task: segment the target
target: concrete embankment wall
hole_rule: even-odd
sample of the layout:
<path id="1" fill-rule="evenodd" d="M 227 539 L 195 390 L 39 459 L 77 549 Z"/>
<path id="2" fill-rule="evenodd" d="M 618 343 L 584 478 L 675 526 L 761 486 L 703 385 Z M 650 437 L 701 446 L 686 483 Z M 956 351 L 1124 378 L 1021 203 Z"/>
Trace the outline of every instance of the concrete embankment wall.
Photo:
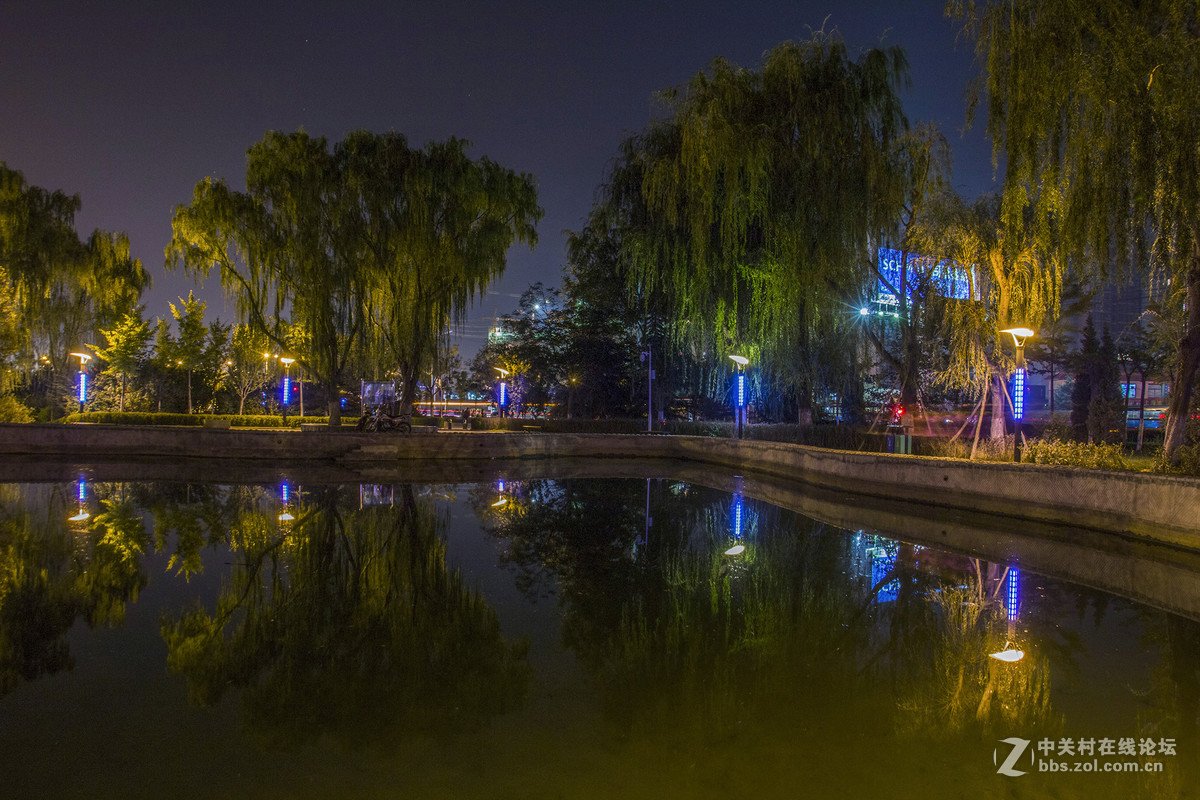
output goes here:
<path id="1" fill-rule="evenodd" d="M 471 433 L 438 431 L 418 432 L 408 435 L 313 431 L 259 431 L 76 425 L 0 425 L 0 455 L 7 459 L 213 458 L 288 461 L 331 461 L 346 467 L 379 468 L 412 460 L 557 458 L 662 458 L 698 461 L 740 472 L 753 471 L 865 496 L 909 501 L 1131 534 L 1200 550 L 1200 480 L 1155 475 L 835 451 L 780 443 L 650 435 Z"/>

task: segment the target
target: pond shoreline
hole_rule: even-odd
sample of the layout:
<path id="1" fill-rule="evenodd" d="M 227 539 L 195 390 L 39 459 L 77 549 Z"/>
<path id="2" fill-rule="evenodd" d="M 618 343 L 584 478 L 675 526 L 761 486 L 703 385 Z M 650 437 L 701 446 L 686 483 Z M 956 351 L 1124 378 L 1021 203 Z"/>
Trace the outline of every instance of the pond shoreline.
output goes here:
<path id="1" fill-rule="evenodd" d="M 137 461 L 147 473 L 169 470 L 180 459 L 222 462 L 209 478 L 261 471 L 262 466 L 281 471 L 302 465 L 334 474 L 389 473 L 424 462 L 440 464 L 536 459 L 659 459 L 698 462 L 739 472 L 751 472 L 862 496 L 995 514 L 1013 519 L 1071 525 L 1200 551 L 1200 480 L 1174 476 L 830 450 L 783 443 L 680 436 L 650 435 L 422 431 L 407 435 L 338 431 L 226 430 L 174 427 L 34 424 L 0 426 L 0 479 L 22 481 L 44 472 L 103 462 Z"/>

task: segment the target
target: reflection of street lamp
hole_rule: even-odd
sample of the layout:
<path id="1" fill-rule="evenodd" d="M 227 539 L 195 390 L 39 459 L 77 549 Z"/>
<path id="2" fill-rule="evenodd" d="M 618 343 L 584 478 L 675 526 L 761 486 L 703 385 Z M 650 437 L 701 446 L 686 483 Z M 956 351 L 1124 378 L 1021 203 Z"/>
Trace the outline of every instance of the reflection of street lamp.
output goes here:
<path id="1" fill-rule="evenodd" d="M 737 372 L 735 376 L 735 404 L 736 408 L 735 429 L 735 437 L 741 439 L 742 427 L 745 422 L 746 410 L 745 402 L 747 394 L 744 370 L 749 361 L 746 357 L 738 355 L 729 355 L 730 359 L 734 361 L 737 366 Z"/>
<path id="2" fill-rule="evenodd" d="M 288 522 L 296 519 L 289 511 L 288 507 L 289 497 L 289 486 L 286 482 L 281 485 L 281 496 L 282 510 L 277 519 L 282 522 Z"/>
<path id="3" fill-rule="evenodd" d="M 1024 344 L 1027 339 L 1035 335 L 1034 330 L 1024 327 L 1004 329 L 1001 333 L 1009 333 L 1013 338 L 1015 349 L 1015 368 L 1013 378 L 1013 386 L 1011 402 L 1016 433 L 1014 440 L 1014 460 L 1019 463 L 1021 459 L 1022 442 L 1024 437 L 1021 425 L 1024 415 L 1026 375 L 1026 370 L 1024 354 Z"/>
<path id="4" fill-rule="evenodd" d="M 89 354 L 80 352 L 71 352 L 70 355 L 80 359 L 78 390 L 79 412 L 83 413 L 86 401 L 87 393 L 87 378 L 85 368 L 86 363 L 93 357 Z"/>
<path id="5" fill-rule="evenodd" d="M 506 417 L 506 408 L 508 403 L 507 386 L 506 379 L 510 372 L 504 368 L 498 367 L 493 367 L 500 375 L 500 380 L 497 389 L 497 400 L 501 418 Z"/>
<path id="6" fill-rule="evenodd" d="M 285 377 L 283 382 L 282 397 L 282 414 L 284 422 L 286 423 L 287 410 L 290 403 L 290 366 L 296 359 L 289 357 L 281 357 L 280 360 L 285 366 Z"/>
<path id="7" fill-rule="evenodd" d="M 86 483 L 85 479 L 81 477 L 78 481 L 78 491 L 77 493 L 79 506 L 79 510 L 77 514 L 68 518 L 68 521 L 75 522 L 80 522 L 85 521 L 91 517 L 86 508 Z"/>

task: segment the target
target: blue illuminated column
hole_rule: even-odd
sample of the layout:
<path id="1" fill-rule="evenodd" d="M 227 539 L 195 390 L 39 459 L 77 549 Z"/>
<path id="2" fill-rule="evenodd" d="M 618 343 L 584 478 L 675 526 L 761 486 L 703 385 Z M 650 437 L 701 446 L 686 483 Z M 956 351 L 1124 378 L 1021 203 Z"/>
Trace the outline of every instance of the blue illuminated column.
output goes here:
<path id="1" fill-rule="evenodd" d="M 78 394 L 79 410 L 81 414 L 84 410 L 87 398 L 87 384 L 86 363 L 93 357 L 89 354 L 78 352 L 73 352 L 69 354 L 80 359 L 80 367 L 78 375 Z"/>
<path id="2" fill-rule="evenodd" d="M 1001 332 L 1011 334 L 1014 342 L 1015 352 L 1015 370 L 1013 376 L 1012 406 L 1015 429 L 1015 439 L 1014 460 L 1020 463 L 1024 433 L 1021 427 L 1025 409 L 1026 368 L 1024 354 L 1024 345 L 1027 339 L 1036 333 L 1031 329 L 1022 327 L 1006 329 Z"/>
<path id="3" fill-rule="evenodd" d="M 282 395 L 281 400 L 283 417 L 286 421 L 288 407 L 290 404 L 290 366 L 296 359 L 289 357 L 281 357 L 280 360 L 285 366 L 285 375 L 282 386 Z"/>
<path id="4" fill-rule="evenodd" d="M 1024 366 L 1018 366 L 1013 374 L 1012 389 L 1013 415 L 1015 420 L 1019 421 L 1023 420 L 1024 414 L 1026 374 L 1026 370 Z"/>
<path id="5" fill-rule="evenodd" d="M 506 381 L 509 371 L 499 367 L 493 368 L 500 374 L 500 380 L 497 387 L 497 403 L 501 417 L 506 416 L 506 408 L 508 404 L 508 394 Z"/>
<path id="6" fill-rule="evenodd" d="M 735 438 L 741 438 L 742 428 L 746 421 L 747 412 L 746 405 L 747 393 L 746 378 L 744 370 L 748 362 L 748 358 L 738 355 L 729 355 L 730 359 L 734 361 L 737 366 L 737 372 L 735 376 Z"/>

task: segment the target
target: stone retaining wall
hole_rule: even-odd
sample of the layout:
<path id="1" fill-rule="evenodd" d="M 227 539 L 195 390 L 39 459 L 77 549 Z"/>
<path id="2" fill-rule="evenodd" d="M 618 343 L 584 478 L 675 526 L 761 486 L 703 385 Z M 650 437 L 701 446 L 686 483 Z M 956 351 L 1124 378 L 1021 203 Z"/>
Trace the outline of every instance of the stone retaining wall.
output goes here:
<path id="1" fill-rule="evenodd" d="M 50 458 L 79 460 L 176 457 L 265 460 L 274 462 L 329 461 L 345 467 L 384 468 L 404 461 L 580 457 L 585 458 L 664 458 L 704 462 L 740 472 L 753 471 L 856 494 L 987 512 L 1017 518 L 1060 523 L 1130 534 L 1200 550 L 1200 480 L 1155 475 L 836 451 L 780 443 L 657 435 L 469 433 L 417 429 L 412 435 L 361 433 L 353 431 L 269 431 L 86 425 L 0 425 L 0 457 L 17 460 Z"/>

